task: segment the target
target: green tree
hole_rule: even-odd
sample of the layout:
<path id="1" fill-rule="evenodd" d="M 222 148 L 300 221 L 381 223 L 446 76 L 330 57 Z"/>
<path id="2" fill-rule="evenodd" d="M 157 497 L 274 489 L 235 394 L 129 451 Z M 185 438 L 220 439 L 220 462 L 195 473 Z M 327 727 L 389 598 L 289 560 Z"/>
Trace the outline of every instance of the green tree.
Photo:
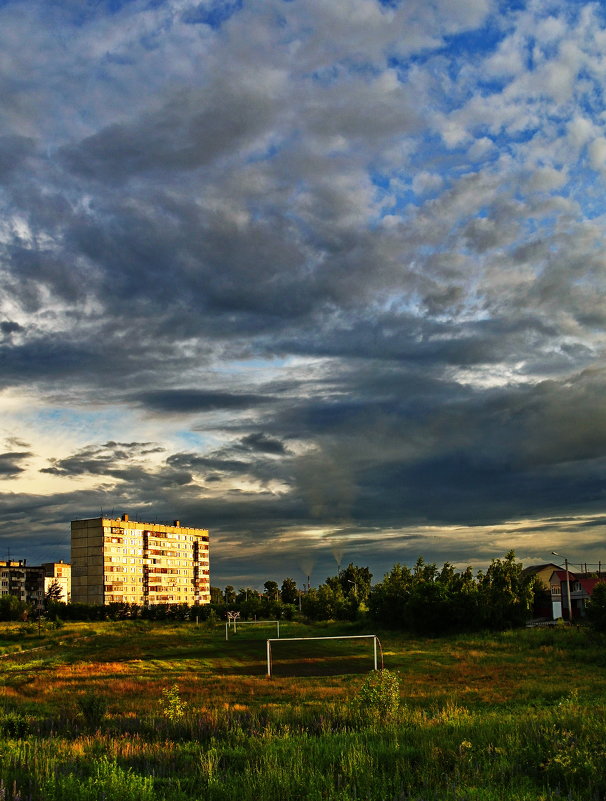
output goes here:
<path id="1" fill-rule="evenodd" d="M 513 549 L 502 559 L 494 559 L 485 574 L 478 574 L 479 590 L 479 607 L 482 622 L 489 628 L 498 630 L 521 625 L 531 616 L 536 583 L 534 577 L 523 574 L 522 564 L 516 560 Z"/>
<path id="2" fill-rule="evenodd" d="M 412 575 L 410 570 L 407 566 L 396 563 L 389 573 L 385 574 L 383 581 L 373 587 L 368 600 L 369 614 L 374 621 L 379 622 L 383 625 L 398 628 L 405 628 L 407 621 L 407 605 L 412 586 Z"/>
<path id="3" fill-rule="evenodd" d="M 227 585 L 224 590 L 224 600 L 226 605 L 232 606 L 236 604 L 237 598 L 234 587 L 231 585 Z"/>
<path id="4" fill-rule="evenodd" d="M 326 582 L 317 589 L 310 590 L 302 596 L 302 610 L 304 615 L 312 620 L 324 620 L 345 619 L 343 612 L 345 605 L 345 598 L 339 585 L 335 589 Z"/>
<path id="5" fill-rule="evenodd" d="M 334 590 L 341 589 L 342 594 L 346 597 L 352 592 L 359 601 L 366 601 L 370 593 L 371 586 L 372 574 L 368 567 L 360 567 L 350 563 L 345 569 L 341 570 L 337 576 L 327 578 L 326 583 Z"/>
<path id="6" fill-rule="evenodd" d="M 221 605 L 225 602 L 222 590 L 218 587 L 210 586 L 211 603 L 217 605 Z"/>
<path id="7" fill-rule="evenodd" d="M 243 619 L 250 619 L 261 614 L 263 605 L 260 593 L 254 588 L 246 587 L 248 588 L 241 589 L 237 597 L 237 605 L 242 615 Z"/>
<path id="8" fill-rule="evenodd" d="M 264 596 L 267 600 L 272 601 L 278 600 L 279 592 L 279 587 L 277 582 L 269 580 L 264 583 Z"/>
<path id="9" fill-rule="evenodd" d="M 298 601 L 298 595 L 299 595 L 296 582 L 294 579 L 288 577 L 283 580 L 280 592 L 280 596 L 283 603 L 288 604 L 296 604 Z"/>
<path id="10" fill-rule="evenodd" d="M 26 620 L 31 612 L 31 606 L 13 595 L 5 595 L 0 598 L 0 620 L 7 621 Z"/>
<path id="11" fill-rule="evenodd" d="M 54 578 L 47 590 L 45 594 L 45 606 L 52 602 L 57 602 L 62 600 L 63 594 L 63 588 L 57 578 Z"/>
<path id="12" fill-rule="evenodd" d="M 592 595 L 587 604 L 586 614 L 588 620 L 593 628 L 597 631 L 606 632 L 606 582 L 601 582 L 595 585 Z"/>

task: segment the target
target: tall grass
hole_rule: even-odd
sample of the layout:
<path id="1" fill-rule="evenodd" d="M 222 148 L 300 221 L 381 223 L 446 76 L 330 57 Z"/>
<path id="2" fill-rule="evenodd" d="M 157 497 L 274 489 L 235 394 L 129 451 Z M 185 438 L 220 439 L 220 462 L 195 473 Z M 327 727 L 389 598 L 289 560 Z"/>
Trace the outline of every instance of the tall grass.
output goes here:
<path id="1" fill-rule="evenodd" d="M 37 696 L 10 683 L 18 667 L 0 675 L 0 801 L 260 801 L 438 801 L 556 801 L 595 801 L 606 798 L 606 701 L 602 683 L 604 643 L 575 631 L 434 640 L 385 640 L 389 660 L 399 669 L 400 694 L 394 677 L 319 677 L 276 681 L 222 672 L 241 668 L 241 650 L 228 665 L 230 653 L 211 633 L 148 627 L 123 629 L 119 635 L 100 627 L 97 637 L 115 649 L 122 636 L 124 665 L 142 686 L 134 701 L 123 688 L 124 670 L 105 671 L 99 639 L 74 646 L 83 662 L 73 661 L 72 645 L 48 654 L 48 661 L 22 669 L 37 676 Z M 188 680 L 201 659 L 207 664 L 202 681 Z M 161 641 L 166 645 L 166 659 L 150 646 Z M 563 675 L 548 684 L 544 678 L 559 670 Z M 470 692 L 473 681 L 482 684 L 481 693 Z M 214 648 L 218 656 L 215 666 L 209 660 Z M 485 676 L 492 677 L 492 699 Z M 96 705 L 94 691 L 101 693 L 102 701 Z M 534 667 L 535 679 L 523 672 Z M 80 675 L 87 687 L 77 688 Z M 163 667 L 163 682 L 156 674 Z"/>

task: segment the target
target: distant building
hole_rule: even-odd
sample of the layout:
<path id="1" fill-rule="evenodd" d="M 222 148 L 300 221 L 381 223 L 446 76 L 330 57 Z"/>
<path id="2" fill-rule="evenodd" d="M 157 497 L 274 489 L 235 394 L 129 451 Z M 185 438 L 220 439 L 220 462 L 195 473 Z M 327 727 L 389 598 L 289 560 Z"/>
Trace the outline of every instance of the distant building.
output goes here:
<path id="1" fill-rule="evenodd" d="M 47 593 L 51 585 L 55 582 L 61 587 L 62 595 L 60 601 L 69 603 L 71 600 L 71 564 L 62 561 L 56 562 L 43 563 L 41 566 L 44 571 L 44 596 Z"/>
<path id="2" fill-rule="evenodd" d="M 28 566 L 25 560 L 0 560 L 0 589 L 1 595 L 12 595 L 25 602 L 30 604 L 36 609 L 42 609 L 44 601 L 44 569 L 39 566 Z"/>
<path id="3" fill-rule="evenodd" d="M 606 577 L 601 570 L 601 564 L 597 573 L 587 572 L 574 572 L 569 569 L 568 573 L 559 565 L 552 563 L 529 566 L 523 570 L 523 574 L 536 576 L 545 590 L 543 597 L 539 597 L 535 603 L 534 616 L 552 620 L 562 619 L 567 620 L 573 620 L 584 617 L 586 613 L 586 605 L 592 594 L 596 584 L 606 581 Z M 569 593 L 571 610 L 568 607 L 568 597 Z"/>
<path id="4" fill-rule="evenodd" d="M 153 605 L 162 603 L 205 604 L 210 602 L 209 551 L 209 530 L 184 527 L 177 521 L 169 525 L 130 521 L 128 514 L 116 519 L 102 517 L 71 521 L 71 552 L 72 602 L 100 605 L 119 602 Z"/>
<path id="5" fill-rule="evenodd" d="M 560 566 L 554 563 L 545 563 L 537 565 L 532 565 L 524 568 L 522 572 L 526 575 L 536 576 L 539 580 L 546 591 L 550 591 L 550 579 L 554 570 L 559 570 Z"/>
<path id="6" fill-rule="evenodd" d="M 568 573 L 560 568 L 552 573 L 550 580 L 552 603 L 552 616 L 554 620 L 561 617 L 567 620 L 573 620 L 584 617 L 586 613 L 586 605 L 592 594 L 596 584 L 604 582 L 605 578 L 574 573 L 569 569 Z M 568 600 L 569 594 L 571 610 L 569 609 Z M 568 581 L 569 591 L 566 585 Z"/>

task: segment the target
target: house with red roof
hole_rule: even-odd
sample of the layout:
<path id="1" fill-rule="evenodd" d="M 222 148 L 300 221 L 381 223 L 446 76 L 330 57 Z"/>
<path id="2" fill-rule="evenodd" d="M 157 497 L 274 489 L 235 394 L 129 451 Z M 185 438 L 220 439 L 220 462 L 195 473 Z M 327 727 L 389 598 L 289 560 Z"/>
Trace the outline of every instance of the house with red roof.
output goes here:
<path id="1" fill-rule="evenodd" d="M 606 577 L 588 577 L 582 574 L 576 574 L 571 571 L 557 569 L 552 572 L 549 580 L 552 606 L 552 617 L 555 621 L 559 618 L 572 621 L 585 617 L 586 602 L 591 596 L 596 584 L 606 581 Z M 569 608 L 570 602 L 571 612 Z"/>

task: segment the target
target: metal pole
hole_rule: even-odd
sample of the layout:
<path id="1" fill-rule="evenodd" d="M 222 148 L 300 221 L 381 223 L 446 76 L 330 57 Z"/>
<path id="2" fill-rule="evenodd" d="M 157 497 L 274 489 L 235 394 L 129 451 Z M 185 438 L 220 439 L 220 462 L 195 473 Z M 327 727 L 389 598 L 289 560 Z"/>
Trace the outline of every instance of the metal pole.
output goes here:
<path id="1" fill-rule="evenodd" d="M 277 622 L 277 637 L 280 638 L 280 623 L 278 619 Z"/>
<path id="2" fill-rule="evenodd" d="M 375 635 L 373 642 L 374 648 L 374 669 L 376 672 L 378 668 L 377 663 L 377 639 Z"/>
<path id="3" fill-rule="evenodd" d="M 570 580 L 568 566 L 568 561 L 566 557 L 565 560 L 566 580 L 567 598 L 569 616 L 568 620 L 571 624 L 572 621 L 572 612 L 570 592 Z"/>
<path id="4" fill-rule="evenodd" d="M 271 679 L 271 645 L 270 640 L 267 640 L 267 677 Z"/>
<path id="5" fill-rule="evenodd" d="M 225 628 L 225 636 L 226 642 L 228 639 L 228 631 L 229 621 L 226 621 Z"/>

